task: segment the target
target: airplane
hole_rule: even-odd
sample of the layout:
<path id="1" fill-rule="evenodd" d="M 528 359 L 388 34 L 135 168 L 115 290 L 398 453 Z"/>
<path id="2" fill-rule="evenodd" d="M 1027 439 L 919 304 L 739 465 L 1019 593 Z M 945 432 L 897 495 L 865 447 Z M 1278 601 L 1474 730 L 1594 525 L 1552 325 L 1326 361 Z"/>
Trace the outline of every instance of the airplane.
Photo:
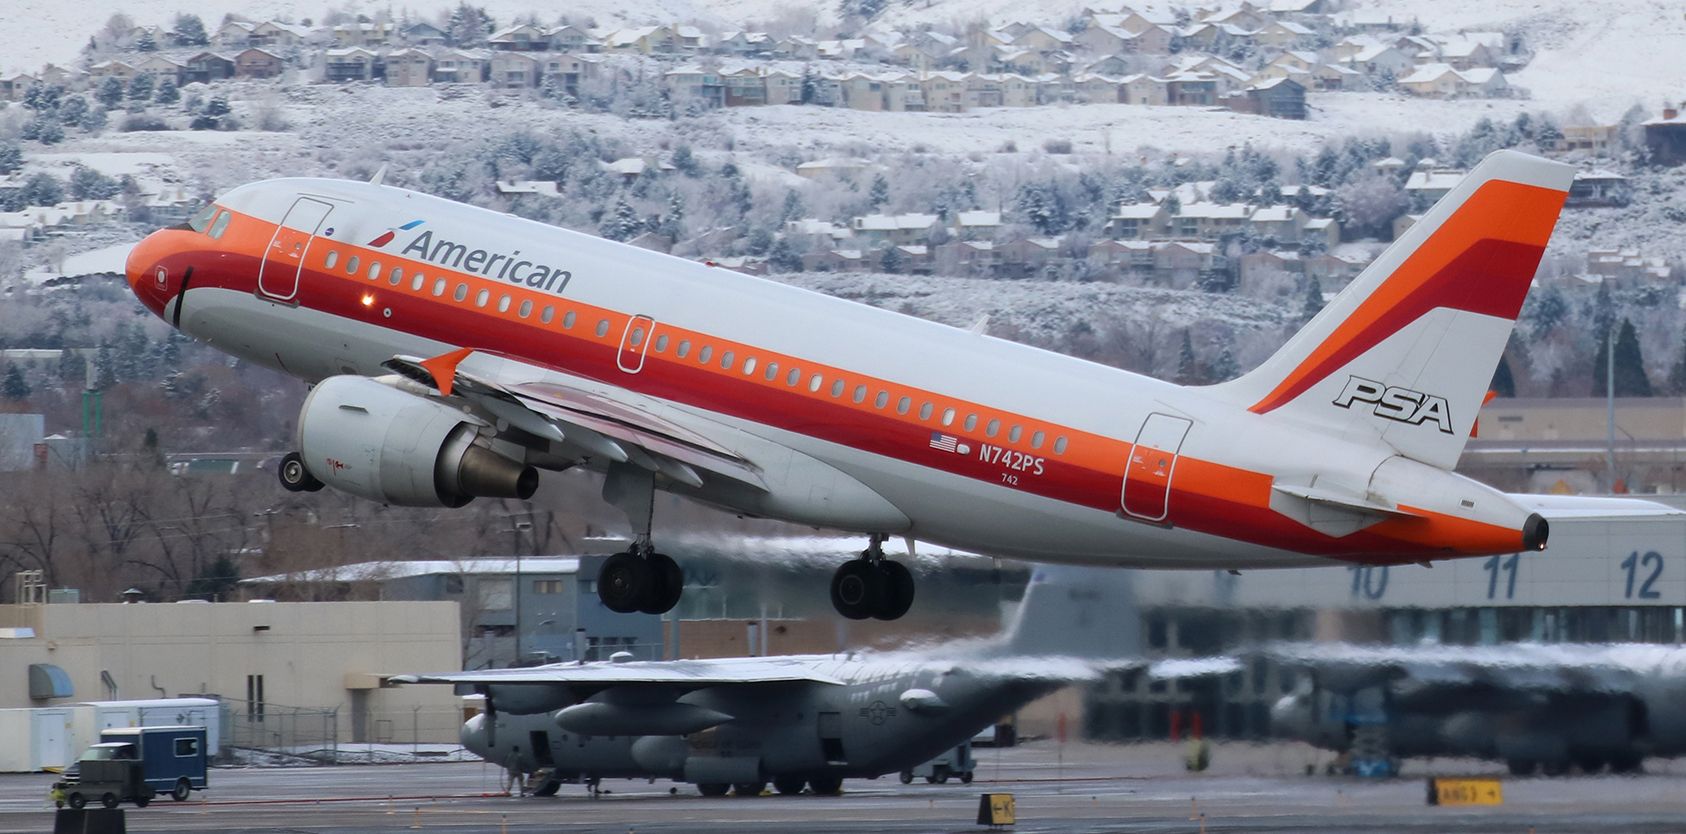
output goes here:
<path id="1" fill-rule="evenodd" d="M 1392 775 L 1402 758 L 1452 756 L 1504 761 L 1513 775 L 1566 775 L 1572 766 L 1587 774 L 1638 772 L 1646 756 L 1686 756 L 1686 724 L 1677 708 L 1686 694 L 1686 649 L 1660 644 L 1521 644 L 1498 646 L 1361 646 L 1349 644 L 1294 644 L 1271 647 L 1264 654 L 1279 663 L 1308 671 L 1301 687 L 1272 706 L 1271 734 L 1350 756 L 1349 768 L 1367 775 Z"/>
<path id="2" fill-rule="evenodd" d="M 538 795 L 554 795 L 565 781 L 597 786 L 601 778 L 663 778 L 695 784 L 702 795 L 760 796 L 769 780 L 780 794 L 836 794 L 845 778 L 872 778 L 906 771 L 965 741 L 1002 716 L 1070 683 L 1095 680 L 1109 670 L 1139 669 L 1153 678 L 1223 673 L 1238 668 L 1229 660 L 1170 659 L 1149 663 L 1142 658 L 1141 622 L 1129 571 L 1046 566 L 1034 572 L 1016 614 L 998 638 L 909 651 L 855 654 L 656 661 L 613 660 L 394 678 L 399 683 L 448 683 L 484 695 L 485 711 L 466 722 L 460 732 L 464 747 L 526 781 Z"/>
<path id="3" fill-rule="evenodd" d="M 297 420 L 296 447 L 277 469 L 287 490 L 336 489 L 390 504 L 458 507 L 478 496 L 531 498 L 543 471 L 582 466 L 604 473 L 603 497 L 629 517 L 635 542 L 602 566 L 599 599 L 615 612 L 671 610 L 682 592 L 682 572 L 651 538 L 652 493 L 666 489 L 742 515 L 865 534 L 868 547 L 832 575 L 831 600 L 845 618 L 898 619 L 913 603 L 914 577 L 882 547 L 893 536 L 1033 562 L 1148 567 L 1247 569 L 1325 564 L 1402 564 L 1545 549 L 1550 513 L 1531 497 L 1506 494 L 1453 472 L 1572 180 L 1572 167 L 1511 151 L 1492 153 L 1260 367 L 1224 384 L 1189 388 L 1007 341 L 381 184 L 308 178 L 273 179 L 233 188 L 186 223 L 151 233 L 127 256 L 127 280 L 144 307 L 197 340 L 314 383 Z"/>

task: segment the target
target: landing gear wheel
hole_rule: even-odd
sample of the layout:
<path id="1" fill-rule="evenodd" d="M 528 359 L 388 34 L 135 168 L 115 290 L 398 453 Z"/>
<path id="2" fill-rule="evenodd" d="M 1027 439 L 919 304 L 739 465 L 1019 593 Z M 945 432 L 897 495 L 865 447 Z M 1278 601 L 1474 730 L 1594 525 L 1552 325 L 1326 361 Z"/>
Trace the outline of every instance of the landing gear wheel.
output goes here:
<path id="1" fill-rule="evenodd" d="M 898 619 L 907 613 L 913 602 L 915 590 L 915 583 L 911 572 L 903 563 L 885 560 L 876 566 L 881 576 L 881 592 L 879 609 L 872 613 L 872 617 L 879 620 L 890 621 Z"/>
<path id="2" fill-rule="evenodd" d="M 800 777 L 778 777 L 773 780 L 773 785 L 776 791 L 781 795 L 799 795 L 803 791 L 805 784 L 805 780 Z"/>
<path id="3" fill-rule="evenodd" d="M 278 468 L 278 475 L 283 488 L 291 492 L 315 492 L 323 488 L 323 483 L 312 475 L 304 465 L 298 452 L 290 452 L 283 457 Z"/>
<path id="4" fill-rule="evenodd" d="M 699 783 L 696 788 L 702 796 L 709 797 L 718 797 L 725 796 L 732 786 L 726 783 Z"/>
<path id="5" fill-rule="evenodd" d="M 185 776 L 177 780 L 171 791 L 170 795 L 173 800 L 179 802 L 186 801 L 189 797 L 191 789 L 191 785 L 189 781 Z"/>
<path id="6" fill-rule="evenodd" d="M 653 553 L 645 559 L 645 566 L 651 580 L 646 588 L 644 598 L 638 610 L 646 614 L 661 615 L 672 609 L 678 603 L 683 591 L 684 579 L 683 572 L 672 558 L 663 554 Z"/>
<path id="7" fill-rule="evenodd" d="M 562 784 L 559 780 L 551 779 L 542 783 L 537 787 L 530 791 L 530 795 L 546 797 L 553 796 L 557 794 Z"/>
<path id="8" fill-rule="evenodd" d="M 757 783 L 740 783 L 733 786 L 735 795 L 739 797 L 758 797 L 762 794 L 766 787 L 766 782 L 759 782 Z"/>
<path id="9" fill-rule="evenodd" d="M 834 574 L 830 589 L 832 602 L 838 613 L 848 619 L 863 620 L 873 616 L 881 607 L 884 594 L 884 576 L 868 559 L 858 558 L 844 563 Z"/>
<path id="10" fill-rule="evenodd" d="M 643 558 L 632 552 L 612 554 L 603 564 L 597 577 L 597 590 L 601 602 L 612 611 L 619 613 L 632 613 L 639 610 L 652 578 Z"/>
<path id="11" fill-rule="evenodd" d="M 833 796 L 841 793 L 842 777 L 838 776 L 812 777 L 808 782 L 811 792 L 818 796 Z"/>

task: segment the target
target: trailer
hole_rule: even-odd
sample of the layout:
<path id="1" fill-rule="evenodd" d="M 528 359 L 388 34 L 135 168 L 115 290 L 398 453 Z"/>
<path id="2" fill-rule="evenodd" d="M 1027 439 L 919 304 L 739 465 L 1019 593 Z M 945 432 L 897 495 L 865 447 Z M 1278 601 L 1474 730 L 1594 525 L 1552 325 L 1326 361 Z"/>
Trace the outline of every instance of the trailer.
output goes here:
<path id="1" fill-rule="evenodd" d="M 971 752 L 971 742 L 968 741 L 934 758 L 911 769 L 902 771 L 899 778 L 903 784 L 909 784 L 917 777 L 922 777 L 930 784 L 943 784 L 948 782 L 951 777 L 958 777 L 962 783 L 972 783 L 976 764 Z"/>
<path id="2" fill-rule="evenodd" d="M 89 747 L 78 762 L 74 772 L 53 786 L 54 803 L 79 809 L 94 799 L 107 808 L 114 808 L 123 801 L 131 801 L 139 807 L 145 807 L 156 795 L 167 794 L 177 801 L 185 801 L 193 790 L 204 790 L 208 785 L 207 728 L 194 726 L 109 728 L 101 733 L 101 741 Z"/>

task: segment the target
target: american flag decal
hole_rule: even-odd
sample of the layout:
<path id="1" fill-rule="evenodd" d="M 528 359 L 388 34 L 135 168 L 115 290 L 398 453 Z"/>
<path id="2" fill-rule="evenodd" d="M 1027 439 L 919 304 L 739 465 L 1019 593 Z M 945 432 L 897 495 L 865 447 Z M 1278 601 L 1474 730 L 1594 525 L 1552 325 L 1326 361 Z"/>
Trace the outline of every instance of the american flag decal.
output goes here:
<path id="1" fill-rule="evenodd" d="M 930 447 L 944 451 L 951 452 L 959 452 L 959 442 L 957 437 L 939 432 L 932 432 L 929 443 Z"/>

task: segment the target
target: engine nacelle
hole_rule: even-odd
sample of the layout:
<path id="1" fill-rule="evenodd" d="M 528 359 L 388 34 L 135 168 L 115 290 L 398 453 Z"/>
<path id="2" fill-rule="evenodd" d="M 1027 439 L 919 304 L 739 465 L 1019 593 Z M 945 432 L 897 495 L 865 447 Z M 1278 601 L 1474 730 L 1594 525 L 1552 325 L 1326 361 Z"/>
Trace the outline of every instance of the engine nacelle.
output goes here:
<path id="1" fill-rule="evenodd" d="M 538 473 L 532 467 L 495 453 L 480 442 L 484 425 L 471 416 L 443 404 L 399 390 L 366 377 L 346 375 L 325 378 L 309 394 L 301 410 L 298 430 L 299 452 L 308 471 L 324 484 L 368 499 L 394 505 L 460 507 L 476 497 L 530 498 L 538 486 Z"/>

